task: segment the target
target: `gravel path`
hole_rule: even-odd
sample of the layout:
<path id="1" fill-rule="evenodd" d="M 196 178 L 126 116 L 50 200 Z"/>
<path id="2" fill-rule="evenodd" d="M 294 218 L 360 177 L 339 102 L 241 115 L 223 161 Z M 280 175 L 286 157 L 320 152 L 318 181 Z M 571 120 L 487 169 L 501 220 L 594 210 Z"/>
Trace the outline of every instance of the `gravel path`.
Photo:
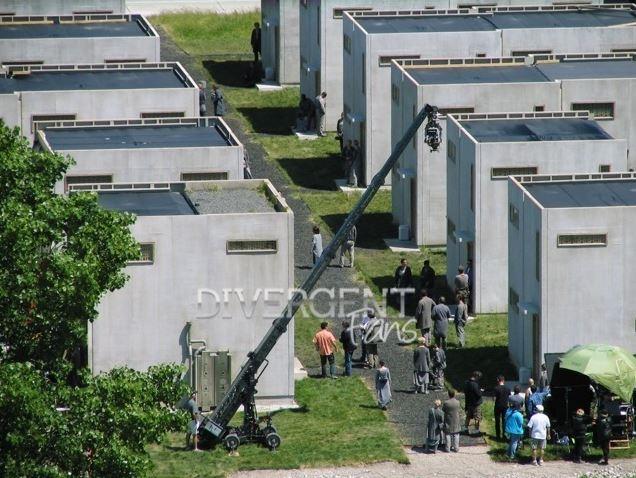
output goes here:
<path id="1" fill-rule="evenodd" d="M 632 478 L 636 472 L 636 462 L 632 460 L 612 460 L 610 466 L 604 467 L 594 464 L 575 464 L 571 462 L 561 461 L 548 462 L 539 467 L 524 465 L 493 462 L 487 454 L 487 446 L 472 446 L 460 449 L 459 453 L 438 453 L 434 455 L 425 454 L 409 448 L 405 450 L 410 461 L 410 465 L 401 465 L 394 463 L 381 463 L 356 467 L 347 467 L 293 470 L 261 470 L 233 473 L 230 478 L 390 478 L 425 477 L 458 477 L 473 478 L 486 477 L 509 478 L 579 478 L 584 475 L 590 478 Z"/>
<path id="2" fill-rule="evenodd" d="M 276 211 L 273 206 L 262 192 L 256 190 L 238 189 L 220 189 L 215 191 L 189 191 L 188 196 L 201 214 L 253 213 L 268 213 Z"/>
<path id="3" fill-rule="evenodd" d="M 391 334 L 390 340 L 378 347 L 380 358 L 386 361 L 391 371 L 393 382 L 393 403 L 389 406 L 388 419 L 397 429 L 405 445 L 421 445 L 425 437 L 427 411 L 432 405 L 435 398 L 446 398 L 442 392 L 434 392 L 428 395 L 415 395 L 409 392 L 412 386 L 412 351 L 401 346 L 397 342 L 395 334 Z M 254 178 L 268 178 L 285 198 L 295 215 L 295 277 L 297 285 L 303 282 L 311 270 L 311 218 L 309 209 L 293 192 L 289 183 L 274 163 L 266 160 L 266 153 L 260 145 L 250 141 L 238 121 L 225 117 L 228 123 L 241 142 L 245 145 L 249 153 L 251 169 Z M 162 60 L 167 61 L 180 61 L 196 81 L 203 79 L 205 73 L 200 65 L 174 44 L 160 27 L 158 28 L 161 38 Z M 352 269 L 331 266 L 324 273 L 317 286 L 336 289 L 355 288 L 362 290 L 364 284 L 356 281 Z M 345 308 L 345 312 L 351 312 L 364 306 L 362 297 L 346 296 L 352 301 Z M 460 439 L 462 446 L 467 445 L 484 444 L 483 439 L 462 435 Z M 368 384 L 372 383 L 372 371 L 354 368 L 354 373 L 362 374 Z M 316 309 L 325 311 L 328 307 L 317 299 Z M 340 332 L 339 324 L 335 324 L 334 333 L 338 336 Z M 323 234 L 324 245 L 330 238 L 327 234 Z M 207 111 L 213 111 L 210 104 Z M 228 104 L 230 111 L 233 105 Z"/>

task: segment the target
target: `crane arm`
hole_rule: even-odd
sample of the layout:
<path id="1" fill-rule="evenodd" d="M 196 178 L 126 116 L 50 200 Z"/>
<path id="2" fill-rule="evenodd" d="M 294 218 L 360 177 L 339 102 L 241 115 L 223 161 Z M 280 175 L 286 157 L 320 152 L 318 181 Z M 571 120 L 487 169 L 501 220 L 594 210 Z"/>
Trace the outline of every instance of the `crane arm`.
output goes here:
<path id="1" fill-rule="evenodd" d="M 227 431 L 227 427 L 248 393 L 253 392 L 256 380 L 256 374 L 279 339 L 286 331 L 289 324 L 305 298 L 313 288 L 344 242 L 352 228 L 356 224 L 394 166 L 408 144 L 427 117 L 428 122 L 425 128 L 425 143 L 430 146 L 432 151 L 436 151 L 441 141 L 441 128 L 437 122 L 437 108 L 427 104 L 419 113 L 378 173 L 374 176 L 363 194 L 322 254 L 309 275 L 291 298 L 281 316 L 277 318 L 256 348 L 251 352 L 221 402 L 210 417 L 206 417 L 201 425 L 201 430 L 217 440 L 221 440 Z"/>

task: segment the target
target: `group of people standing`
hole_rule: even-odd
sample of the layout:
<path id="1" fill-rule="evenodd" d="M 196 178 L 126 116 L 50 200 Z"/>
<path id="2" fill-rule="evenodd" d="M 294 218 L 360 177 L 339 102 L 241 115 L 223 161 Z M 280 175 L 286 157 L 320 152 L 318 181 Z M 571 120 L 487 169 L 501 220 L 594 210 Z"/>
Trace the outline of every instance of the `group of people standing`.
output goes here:
<path id="1" fill-rule="evenodd" d="M 315 335 L 313 341 L 316 350 L 319 354 L 321 365 L 321 378 L 337 379 L 335 359 L 335 354 L 338 350 L 338 342 L 342 345 L 344 356 L 344 376 L 352 376 L 353 356 L 358 347 L 358 338 L 361 345 L 361 354 L 358 361 L 365 368 L 375 369 L 375 385 L 379 407 L 386 411 L 388 404 L 392 401 L 391 386 L 391 376 L 385 362 L 379 359 L 378 352 L 378 343 L 382 341 L 382 334 L 384 321 L 376 317 L 374 310 L 368 310 L 362 317 L 360 323 L 354 326 L 348 321 L 343 322 L 343 328 L 338 341 L 329 328 L 328 322 L 322 322 L 319 330 Z"/>
<path id="2" fill-rule="evenodd" d="M 316 131 L 317 135 L 323 137 L 325 136 L 326 123 L 325 119 L 327 104 L 326 100 L 327 96 L 327 92 L 322 92 L 312 100 L 302 93 L 298 108 L 298 113 L 296 123 L 296 131 L 303 132 Z"/>
<path id="3" fill-rule="evenodd" d="M 354 225 L 349 231 L 345 240 L 341 246 L 339 257 L 339 265 L 341 268 L 345 267 L 345 263 L 348 255 L 348 267 L 352 268 L 354 266 L 355 256 L 355 247 L 357 239 L 357 227 Z M 322 255 L 324 250 L 323 245 L 323 239 L 319 226 L 312 226 L 312 237 L 311 252 L 312 264 L 315 265 Z"/>

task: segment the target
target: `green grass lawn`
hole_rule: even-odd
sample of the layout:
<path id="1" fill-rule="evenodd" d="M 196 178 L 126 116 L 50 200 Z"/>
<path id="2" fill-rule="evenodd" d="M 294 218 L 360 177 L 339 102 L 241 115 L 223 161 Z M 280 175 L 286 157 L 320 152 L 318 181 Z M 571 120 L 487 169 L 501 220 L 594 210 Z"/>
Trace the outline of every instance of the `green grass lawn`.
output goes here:
<path id="1" fill-rule="evenodd" d="M 223 15 L 193 11 L 175 14 L 171 13 L 153 16 L 151 22 L 164 28 L 181 48 L 191 55 L 199 56 L 216 55 L 232 55 L 237 56 L 241 55 L 251 57 L 252 53 L 250 42 L 250 37 L 254 22 L 260 22 L 260 11 L 237 13 L 230 15 Z"/>
<path id="2" fill-rule="evenodd" d="M 388 424 L 384 413 L 377 408 L 370 392 L 359 378 L 344 378 L 337 381 L 308 379 L 297 383 L 296 394 L 299 409 L 282 411 L 274 414 L 274 422 L 283 440 L 278 452 L 270 452 L 258 445 L 245 445 L 240 448 L 240 457 L 231 457 L 221 448 L 210 451 L 197 453 L 183 450 L 184 434 L 171 434 L 163 444 L 149 446 L 149 451 L 156 468 L 151 473 L 155 478 L 221 477 L 238 470 L 265 469 L 287 469 L 341 465 L 352 465 L 385 461 L 409 463 L 399 442 Z"/>

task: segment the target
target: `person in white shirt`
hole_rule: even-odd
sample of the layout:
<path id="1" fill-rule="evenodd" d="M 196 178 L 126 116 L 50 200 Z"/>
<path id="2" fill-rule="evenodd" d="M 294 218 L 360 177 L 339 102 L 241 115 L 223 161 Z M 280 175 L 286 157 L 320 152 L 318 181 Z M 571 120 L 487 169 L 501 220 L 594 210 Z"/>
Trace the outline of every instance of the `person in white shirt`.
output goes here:
<path id="1" fill-rule="evenodd" d="M 537 412 L 530 419 L 527 424 L 527 426 L 530 430 L 531 445 L 532 451 L 532 462 L 535 466 L 543 464 L 543 456 L 549 434 L 550 426 L 550 419 L 543 413 L 544 409 L 543 405 L 537 405 L 536 408 Z M 537 461 L 537 449 L 539 457 Z"/>

